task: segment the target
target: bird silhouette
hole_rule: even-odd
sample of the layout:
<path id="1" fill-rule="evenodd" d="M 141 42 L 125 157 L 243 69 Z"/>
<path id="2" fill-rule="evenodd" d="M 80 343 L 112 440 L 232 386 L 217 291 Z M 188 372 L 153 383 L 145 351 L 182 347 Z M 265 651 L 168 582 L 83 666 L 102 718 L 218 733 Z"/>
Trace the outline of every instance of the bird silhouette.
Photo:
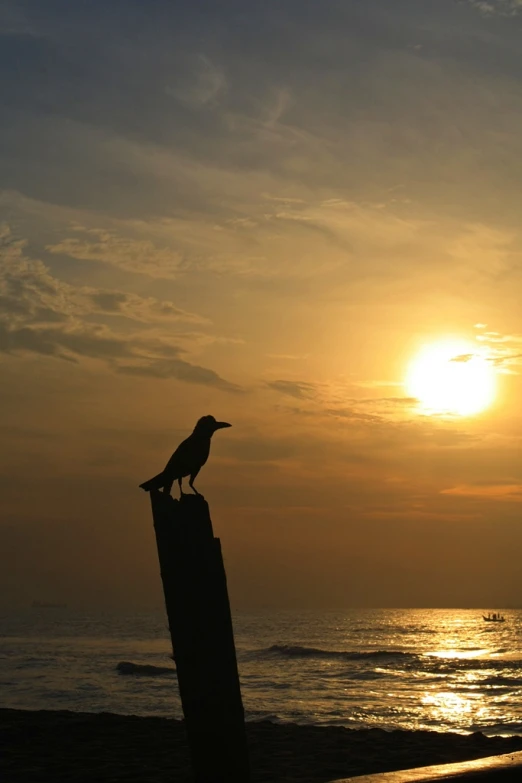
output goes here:
<path id="1" fill-rule="evenodd" d="M 210 414 L 199 419 L 191 435 L 180 444 L 173 454 L 162 472 L 140 485 L 139 487 L 147 491 L 163 489 L 164 494 L 170 494 L 174 480 L 178 481 L 180 491 L 183 495 L 182 481 L 183 477 L 189 476 L 189 485 L 196 495 L 200 494 L 194 486 L 193 483 L 201 468 L 206 462 L 209 455 L 212 436 L 217 429 L 232 427 L 229 423 L 219 422 Z"/>

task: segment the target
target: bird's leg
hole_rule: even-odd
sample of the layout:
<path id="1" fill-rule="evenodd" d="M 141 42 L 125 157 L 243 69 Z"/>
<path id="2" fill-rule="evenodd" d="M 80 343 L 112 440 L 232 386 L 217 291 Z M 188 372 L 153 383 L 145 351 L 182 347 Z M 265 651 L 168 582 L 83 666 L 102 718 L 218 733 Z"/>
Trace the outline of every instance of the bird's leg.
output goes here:
<path id="1" fill-rule="evenodd" d="M 173 482 L 171 481 L 166 483 L 165 482 L 163 489 L 163 493 L 166 494 L 170 495 L 172 487 Z"/>
<path id="2" fill-rule="evenodd" d="M 199 469 L 198 469 L 190 475 L 189 484 L 190 487 L 196 495 L 200 495 L 200 494 L 196 488 L 194 487 L 193 483 L 199 472 Z"/>
<path id="3" fill-rule="evenodd" d="M 180 492 L 180 496 L 184 494 L 182 486 L 182 477 L 179 477 L 178 479 L 178 483 Z"/>

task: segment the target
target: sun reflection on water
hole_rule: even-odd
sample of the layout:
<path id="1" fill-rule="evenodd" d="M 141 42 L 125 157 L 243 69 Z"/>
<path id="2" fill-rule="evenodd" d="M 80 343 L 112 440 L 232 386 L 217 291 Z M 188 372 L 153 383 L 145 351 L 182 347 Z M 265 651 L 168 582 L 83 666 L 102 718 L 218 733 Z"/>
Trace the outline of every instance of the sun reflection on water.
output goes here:
<path id="1" fill-rule="evenodd" d="M 444 649 L 425 653 L 426 657 L 430 657 L 456 659 L 471 659 L 490 655 L 492 651 L 485 649 L 457 649 L 453 648 L 451 649 Z"/>
<path id="2" fill-rule="evenodd" d="M 421 701 L 428 714 L 431 721 L 440 722 L 447 725 L 448 723 L 461 728 L 468 728 L 470 724 L 480 722 L 486 712 L 484 695 L 480 693 L 473 693 L 464 695 L 450 691 L 425 692 Z"/>

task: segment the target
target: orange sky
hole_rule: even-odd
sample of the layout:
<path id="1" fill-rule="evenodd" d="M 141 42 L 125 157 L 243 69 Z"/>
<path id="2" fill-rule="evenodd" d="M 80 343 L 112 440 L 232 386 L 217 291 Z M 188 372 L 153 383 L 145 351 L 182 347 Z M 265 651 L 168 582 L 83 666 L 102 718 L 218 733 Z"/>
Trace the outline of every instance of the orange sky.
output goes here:
<path id="1" fill-rule="evenodd" d="M 0 597 L 6 605 L 23 605 L 36 598 L 78 605 L 150 606 L 162 601 L 148 499 L 137 485 L 160 469 L 199 416 L 210 413 L 234 426 L 215 435 L 211 457 L 196 483 L 211 505 L 215 531 L 222 539 L 233 607 L 454 606 L 495 607 L 520 604 L 521 501 L 522 237 L 520 227 L 522 132 L 521 3 L 410 0 L 311 4 L 267 2 L 244 6 L 235 2 L 188 4 L 130 0 L 121 19 L 118 3 L 96 1 L 81 7 L 50 0 L 43 15 L 38 0 L 6 1 L 0 10 L 6 95 L 0 110 L 0 422 L 1 440 Z M 497 375 L 495 405 L 474 417 L 425 415 L 403 385 L 411 358 L 426 344 L 449 337 L 461 339 L 483 354 Z"/>

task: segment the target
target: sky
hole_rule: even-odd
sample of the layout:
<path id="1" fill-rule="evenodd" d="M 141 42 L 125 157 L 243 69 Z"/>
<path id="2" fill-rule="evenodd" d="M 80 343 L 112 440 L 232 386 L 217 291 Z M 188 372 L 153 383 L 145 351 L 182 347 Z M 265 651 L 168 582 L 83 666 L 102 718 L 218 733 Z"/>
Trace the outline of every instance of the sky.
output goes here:
<path id="1" fill-rule="evenodd" d="M 78 606 L 135 608 L 162 605 L 162 594 L 148 497 L 137 485 L 158 472 L 201 415 L 211 414 L 234 425 L 215 434 L 210 459 L 195 483 L 210 504 L 215 534 L 221 538 L 233 610 L 320 609 L 360 606 L 465 606 L 488 609 L 522 605 L 522 467 L 522 307 L 522 76 L 520 0 L 274 0 L 181 2 L 177 0 L 0 0 L 0 509 L 0 593 L 3 605 L 24 606 L 36 598 Z M 472 346 L 457 362 L 479 352 L 496 378 L 494 404 L 474 416 L 426 411 L 407 387 L 408 367 L 422 348 L 451 338 Z"/>

